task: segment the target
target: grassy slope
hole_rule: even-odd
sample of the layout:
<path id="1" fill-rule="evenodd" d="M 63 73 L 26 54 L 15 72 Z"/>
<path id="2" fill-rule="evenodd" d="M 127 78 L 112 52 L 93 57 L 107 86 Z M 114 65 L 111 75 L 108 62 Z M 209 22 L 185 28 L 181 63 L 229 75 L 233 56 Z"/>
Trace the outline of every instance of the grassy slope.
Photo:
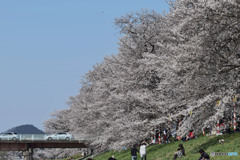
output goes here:
<path id="1" fill-rule="evenodd" d="M 222 135 L 223 136 L 212 136 L 214 137 L 201 136 L 196 139 L 191 140 L 186 142 L 179 141 L 168 144 L 164 144 L 148 146 L 147 149 L 147 159 L 150 160 L 169 160 L 173 159 L 173 156 L 177 149 L 179 144 L 182 143 L 185 148 L 186 152 L 186 156 L 179 158 L 179 160 L 197 160 L 200 156 L 200 154 L 196 152 L 201 148 L 205 150 L 209 155 L 211 151 L 212 152 L 238 152 L 239 155 L 230 157 L 228 156 L 219 156 L 211 157 L 211 160 L 240 160 L 240 134 L 238 131 L 238 133 Z M 129 149 L 127 150 L 118 152 L 114 151 L 110 151 L 99 155 L 95 157 L 94 156 L 94 160 L 106 160 L 112 155 L 114 155 L 117 160 L 130 160 L 131 158 L 130 151 Z M 218 140 L 223 138 L 226 141 L 222 144 L 219 144 Z M 138 160 L 140 160 L 139 154 L 138 156 Z"/>

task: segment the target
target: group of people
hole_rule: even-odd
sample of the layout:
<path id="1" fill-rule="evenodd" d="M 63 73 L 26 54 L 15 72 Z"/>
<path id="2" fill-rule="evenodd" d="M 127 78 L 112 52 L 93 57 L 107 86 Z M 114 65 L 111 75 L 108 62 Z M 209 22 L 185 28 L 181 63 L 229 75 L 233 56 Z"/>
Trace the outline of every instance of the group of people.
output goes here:
<path id="1" fill-rule="evenodd" d="M 141 159 L 142 160 L 147 160 L 146 147 L 149 145 L 145 142 L 147 141 L 145 141 L 141 143 L 140 147 L 140 151 L 138 150 L 136 145 L 133 145 L 132 149 L 131 147 L 131 152 L 132 160 L 137 160 L 137 153 L 139 152 Z M 179 144 L 179 149 L 178 147 L 177 152 L 175 152 L 173 159 L 176 160 L 176 159 L 186 155 L 185 153 L 185 149 L 182 144 Z M 210 160 L 210 158 L 208 154 L 202 149 L 200 149 L 199 152 L 201 156 L 200 157 L 198 160 Z M 109 160 L 117 160 L 113 155 L 112 156 L 107 159 Z M 88 159 L 86 160 L 94 160 L 90 158 Z"/>
<path id="2" fill-rule="evenodd" d="M 185 141 L 187 141 L 195 138 L 195 136 L 193 132 L 193 130 L 190 130 L 187 136 L 182 138 L 181 140 L 184 142 Z"/>
<path id="3" fill-rule="evenodd" d="M 165 128 L 164 128 L 162 132 L 158 132 L 160 131 L 156 132 L 156 133 L 152 138 L 151 136 L 152 140 L 151 144 L 156 144 L 158 140 L 159 145 L 161 143 L 170 143 L 170 139 L 171 135 L 169 130 Z M 196 136 L 194 134 L 193 130 L 190 130 L 188 135 L 185 137 L 179 139 L 179 138 L 177 135 L 175 141 L 182 140 L 182 141 L 186 141 L 196 138 Z"/>
<path id="4" fill-rule="evenodd" d="M 151 144 L 155 144 L 159 143 L 157 144 L 164 143 L 170 143 L 171 132 L 168 130 L 170 129 L 165 128 L 158 130 L 154 130 L 153 128 L 152 133 L 153 136 L 151 137 L 152 141 Z"/>
<path id="5" fill-rule="evenodd" d="M 144 141 L 144 142 L 141 143 L 140 148 L 140 152 L 138 150 L 135 144 L 131 150 L 131 152 L 132 160 L 137 160 L 137 152 L 139 152 L 140 154 L 141 160 L 147 160 L 146 149 L 146 148 L 148 144 Z"/>
<path id="6" fill-rule="evenodd" d="M 147 160 L 146 148 L 148 144 L 145 141 L 141 143 L 140 148 L 140 152 L 137 148 L 135 144 L 131 149 L 131 152 L 132 160 L 137 160 L 137 153 L 139 152 L 140 155 L 141 159 L 142 160 Z M 176 159 L 186 155 L 185 152 L 185 150 L 182 144 L 179 144 L 179 148 L 178 148 L 176 153 L 175 151 L 174 157 L 173 159 L 175 160 Z M 199 152 L 201 155 L 201 157 L 197 160 L 210 160 L 210 158 L 208 154 L 202 149 L 200 149 Z M 191 138 L 191 136 L 187 137 L 190 138 Z"/>
<path id="7" fill-rule="evenodd" d="M 173 160 L 174 159 L 175 160 L 176 159 L 186 155 L 185 152 L 185 150 L 182 144 L 179 144 L 179 149 L 178 147 L 177 152 L 175 152 Z M 201 157 L 197 160 L 210 160 L 210 158 L 208 154 L 202 149 L 200 149 L 199 152 L 201 155 Z"/>

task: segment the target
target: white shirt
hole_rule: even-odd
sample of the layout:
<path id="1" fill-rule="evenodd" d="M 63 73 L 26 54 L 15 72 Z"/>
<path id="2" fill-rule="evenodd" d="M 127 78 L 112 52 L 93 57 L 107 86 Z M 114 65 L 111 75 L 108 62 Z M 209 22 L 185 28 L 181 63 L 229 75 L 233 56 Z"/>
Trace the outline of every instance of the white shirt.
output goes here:
<path id="1" fill-rule="evenodd" d="M 141 145 L 140 148 L 140 153 L 141 157 L 146 154 L 146 145 Z"/>

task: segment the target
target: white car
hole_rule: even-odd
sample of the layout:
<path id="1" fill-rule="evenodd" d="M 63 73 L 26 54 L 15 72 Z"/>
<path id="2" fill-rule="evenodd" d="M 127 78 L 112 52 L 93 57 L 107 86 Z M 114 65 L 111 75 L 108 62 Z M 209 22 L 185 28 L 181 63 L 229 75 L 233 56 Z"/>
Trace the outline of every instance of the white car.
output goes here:
<path id="1" fill-rule="evenodd" d="M 19 138 L 19 137 L 16 133 L 10 132 L 6 132 L 8 133 L 4 133 L 0 134 L 0 140 L 18 140 Z"/>
<path id="2" fill-rule="evenodd" d="M 45 139 L 48 140 L 70 140 L 74 139 L 74 136 L 68 133 L 64 132 L 60 132 L 55 134 L 45 136 Z"/>

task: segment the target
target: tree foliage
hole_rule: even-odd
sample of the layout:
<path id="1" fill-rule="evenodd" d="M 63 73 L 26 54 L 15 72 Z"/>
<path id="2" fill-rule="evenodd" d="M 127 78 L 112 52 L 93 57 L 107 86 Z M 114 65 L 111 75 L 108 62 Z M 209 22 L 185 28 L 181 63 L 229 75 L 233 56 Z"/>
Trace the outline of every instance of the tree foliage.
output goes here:
<path id="1" fill-rule="evenodd" d="M 78 95 L 69 98 L 69 109 L 54 113 L 54 117 L 46 122 L 46 130 L 51 131 L 69 131 L 80 137 L 94 137 L 98 138 L 92 144 L 102 150 L 107 149 L 119 149 L 124 146 L 139 142 L 144 139 L 149 137 L 150 131 L 153 127 L 166 124 L 170 121 L 175 122 L 182 121 L 177 133 L 181 136 L 187 133 L 192 127 L 198 134 L 203 128 L 216 126 L 217 119 L 231 118 L 233 95 L 239 94 L 240 88 L 240 10 L 240 0 L 176 0 L 170 1 L 171 9 L 165 16 L 152 11 L 145 10 L 132 14 L 128 14 L 115 20 L 115 24 L 120 30 L 122 36 L 119 40 L 119 49 L 117 54 L 105 57 L 103 62 L 94 66 L 92 70 L 85 74 L 82 80 L 82 87 Z"/>

